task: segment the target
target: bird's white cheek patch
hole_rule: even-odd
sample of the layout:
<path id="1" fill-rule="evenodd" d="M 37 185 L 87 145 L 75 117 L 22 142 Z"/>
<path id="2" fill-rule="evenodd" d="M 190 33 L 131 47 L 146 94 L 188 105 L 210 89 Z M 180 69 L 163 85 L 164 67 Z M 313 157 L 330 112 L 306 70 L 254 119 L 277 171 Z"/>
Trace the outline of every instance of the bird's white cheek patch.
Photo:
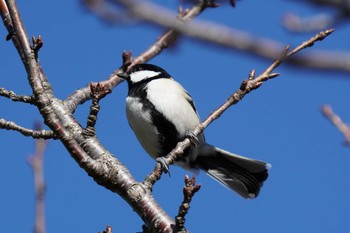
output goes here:
<path id="1" fill-rule="evenodd" d="M 160 74 L 161 72 L 152 71 L 148 70 L 140 70 L 142 71 L 135 72 L 130 75 L 130 78 L 131 82 L 136 83 L 143 80 L 154 77 Z"/>

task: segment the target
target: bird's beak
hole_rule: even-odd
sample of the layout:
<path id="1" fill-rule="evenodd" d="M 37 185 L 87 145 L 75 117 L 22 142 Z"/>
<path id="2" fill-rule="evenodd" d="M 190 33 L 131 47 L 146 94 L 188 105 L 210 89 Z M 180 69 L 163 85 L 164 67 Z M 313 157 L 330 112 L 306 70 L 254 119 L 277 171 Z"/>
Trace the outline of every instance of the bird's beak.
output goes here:
<path id="1" fill-rule="evenodd" d="M 126 73 L 119 73 L 116 75 L 122 79 L 128 80 L 130 77 L 130 75 Z"/>

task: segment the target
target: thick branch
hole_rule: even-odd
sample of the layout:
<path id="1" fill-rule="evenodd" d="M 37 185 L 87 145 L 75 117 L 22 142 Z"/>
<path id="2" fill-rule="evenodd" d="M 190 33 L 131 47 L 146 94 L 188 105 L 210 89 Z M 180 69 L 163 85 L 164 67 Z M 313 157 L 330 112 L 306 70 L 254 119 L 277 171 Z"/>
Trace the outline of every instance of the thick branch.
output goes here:
<path id="1" fill-rule="evenodd" d="M 285 45 L 277 41 L 270 39 L 254 36 L 246 32 L 231 28 L 225 26 L 202 20 L 203 21 L 192 22 L 189 24 L 181 24 L 174 20 L 176 14 L 164 8 L 146 1 L 132 0 L 110 0 L 108 1 L 117 4 L 121 4 L 126 7 L 131 14 L 147 21 L 166 28 L 173 28 L 182 34 L 202 41 L 232 49 L 250 53 L 262 58 L 270 60 L 274 60 L 283 49 Z M 318 50 L 306 54 L 295 56 L 287 61 L 290 64 L 301 66 L 306 68 L 319 69 L 329 71 L 338 71 L 349 73 L 350 71 L 350 53 L 342 52 L 344 53 Z"/>
<path id="2" fill-rule="evenodd" d="M 85 138 L 82 134 L 83 130 L 76 120 L 64 104 L 54 96 L 46 76 L 40 66 L 35 53 L 32 49 L 23 24 L 19 16 L 18 10 L 14 0 L 6 0 L 6 4 L 9 10 L 14 27 L 14 33 L 13 40 L 17 40 L 19 44 L 17 48 L 18 52 L 21 56 L 28 75 L 28 79 L 37 102 L 37 106 L 44 119 L 46 124 L 54 131 L 71 155 L 77 162 L 97 183 L 118 194 L 127 201 L 132 208 L 145 222 L 154 231 L 172 232 L 172 228 L 174 222 L 159 205 L 155 200 L 149 191 L 134 179 L 124 165 L 118 160 L 102 146 L 96 137 Z"/>

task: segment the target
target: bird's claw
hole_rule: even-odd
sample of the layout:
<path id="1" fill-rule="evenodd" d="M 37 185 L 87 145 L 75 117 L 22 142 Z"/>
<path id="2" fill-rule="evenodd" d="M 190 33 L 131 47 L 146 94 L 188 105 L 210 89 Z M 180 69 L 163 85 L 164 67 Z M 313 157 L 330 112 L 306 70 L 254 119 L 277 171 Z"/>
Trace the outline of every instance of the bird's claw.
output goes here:
<path id="1" fill-rule="evenodd" d="M 163 157 L 159 157 L 155 159 L 157 160 L 156 161 L 159 163 L 160 163 L 162 169 L 164 173 L 169 174 L 170 177 L 170 172 L 169 167 L 165 158 Z"/>
<path id="2" fill-rule="evenodd" d="M 193 133 L 194 132 L 190 130 L 186 132 L 186 136 L 191 142 L 195 147 L 199 147 L 198 146 L 200 143 L 198 137 Z"/>

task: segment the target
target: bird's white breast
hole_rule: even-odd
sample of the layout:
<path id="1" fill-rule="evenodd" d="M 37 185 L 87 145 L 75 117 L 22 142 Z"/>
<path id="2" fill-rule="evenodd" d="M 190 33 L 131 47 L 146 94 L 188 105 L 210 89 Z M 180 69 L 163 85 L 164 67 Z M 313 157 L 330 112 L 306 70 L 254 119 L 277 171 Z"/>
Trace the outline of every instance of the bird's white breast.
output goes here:
<path id="1" fill-rule="evenodd" d="M 158 142 L 158 134 L 157 130 L 154 126 L 151 121 L 151 116 L 149 110 L 143 109 L 143 105 L 137 97 L 132 97 L 128 96 L 126 99 L 126 112 L 129 123 L 142 147 L 146 150 L 146 152 L 154 158 L 156 158 L 156 156 L 161 147 Z"/>

